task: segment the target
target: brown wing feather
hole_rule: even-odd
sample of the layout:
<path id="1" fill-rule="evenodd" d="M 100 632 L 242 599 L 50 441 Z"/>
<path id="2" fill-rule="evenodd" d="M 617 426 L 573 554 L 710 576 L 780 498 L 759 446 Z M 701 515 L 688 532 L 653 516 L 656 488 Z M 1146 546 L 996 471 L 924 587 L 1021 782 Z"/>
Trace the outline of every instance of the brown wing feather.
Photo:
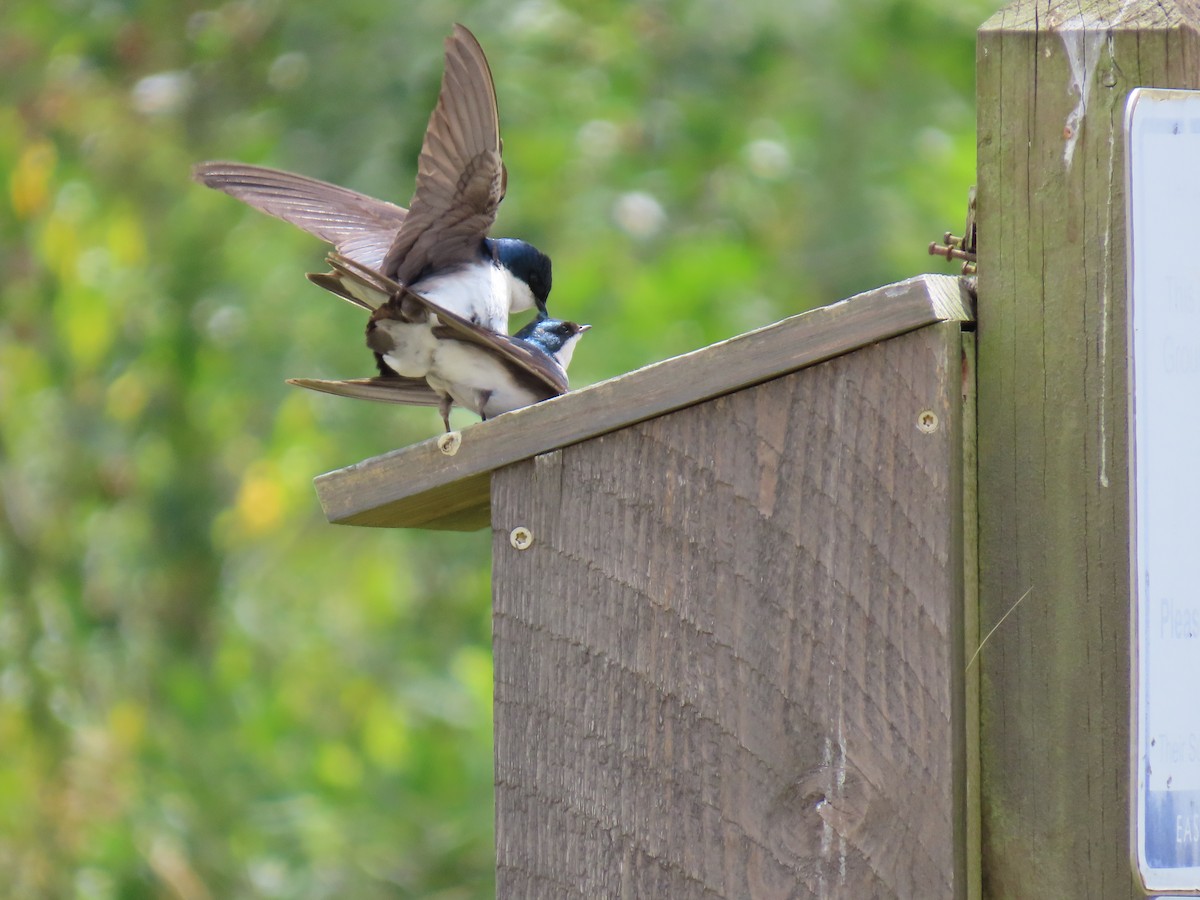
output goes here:
<path id="1" fill-rule="evenodd" d="M 222 191 L 267 214 L 288 222 L 334 246 L 338 252 L 370 268 L 379 268 L 407 217 L 407 209 L 320 180 L 275 169 L 233 162 L 200 163 L 193 169 L 193 178 L 209 187 Z"/>
<path id="2" fill-rule="evenodd" d="M 381 272 L 407 285 L 429 267 L 442 267 L 477 258 L 480 245 L 493 223 L 503 194 L 506 177 L 502 160 L 494 85 L 484 52 L 470 31 L 458 24 L 445 44 L 445 69 L 437 104 L 430 118 L 419 159 L 416 187 L 409 212 L 383 263 Z"/>
<path id="3" fill-rule="evenodd" d="M 423 379 L 405 378 L 401 376 L 384 376 L 364 379 L 332 380 L 298 378 L 288 379 L 286 383 L 312 390 L 351 398 L 423 406 L 438 406 L 442 399 Z"/>
<path id="4" fill-rule="evenodd" d="M 354 296 L 344 285 L 341 278 L 335 273 L 307 273 L 306 276 L 309 281 L 331 293 L 369 312 L 373 312 L 376 307 L 371 305 L 363 299 Z"/>

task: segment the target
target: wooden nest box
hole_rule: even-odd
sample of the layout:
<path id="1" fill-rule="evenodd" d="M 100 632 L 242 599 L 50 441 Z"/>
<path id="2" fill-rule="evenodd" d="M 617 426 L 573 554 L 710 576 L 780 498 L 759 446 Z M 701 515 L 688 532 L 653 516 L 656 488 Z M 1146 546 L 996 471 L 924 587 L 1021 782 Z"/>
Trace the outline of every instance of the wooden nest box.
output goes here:
<path id="1" fill-rule="evenodd" d="M 962 326 L 971 320 L 969 299 L 955 277 L 923 276 L 861 295 L 466 429 L 452 455 L 431 440 L 319 477 L 317 489 L 330 521 L 357 525 L 493 530 L 497 857 L 500 896 L 783 897 L 796 885 L 853 884 L 858 896 L 949 896 L 961 889 L 965 863 L 963 616 L 963 421 L 971 399 Z"/>

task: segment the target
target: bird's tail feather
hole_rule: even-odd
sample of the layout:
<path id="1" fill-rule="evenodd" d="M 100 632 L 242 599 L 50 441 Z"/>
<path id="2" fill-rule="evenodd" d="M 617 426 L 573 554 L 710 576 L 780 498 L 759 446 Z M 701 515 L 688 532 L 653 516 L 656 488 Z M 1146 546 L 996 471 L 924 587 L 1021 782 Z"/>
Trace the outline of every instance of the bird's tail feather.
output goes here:
<path id="1" fill-rule="evenodd" d="M 407 378 L 400 376 L 383 376 L 363 379 L 333 380 L 298 378 L 288 379 L 287 383 L 312 390 L 351 398 L 423 406 L 439 406 L 441 398 L 423 379 Z"/>

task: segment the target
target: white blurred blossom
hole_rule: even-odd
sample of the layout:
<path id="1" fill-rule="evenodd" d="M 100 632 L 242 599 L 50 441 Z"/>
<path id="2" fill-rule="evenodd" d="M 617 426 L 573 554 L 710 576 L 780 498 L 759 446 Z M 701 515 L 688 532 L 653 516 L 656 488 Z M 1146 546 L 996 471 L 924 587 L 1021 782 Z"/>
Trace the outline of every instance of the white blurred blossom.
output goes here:
<path id="1" fill-rule="evenodd" d="M 620 131 L 617 125 L 609 120 L 594 119 L 582 124 L 576 135 L 576 142 L 579 152 L 586 160 L 595 162 L 607 160 L 614 155 L 619 145 Z"/>
<path id="2" fill-rule="evenodd" d="M 638 238 L 647 238 L 655 235 L 665 226 L 667 217 L 665 210 L 656 198 L 646 192 L 632 191 L 621 195 L 614 204 L 613 216 L 618 226 L 629 235 Z"/>
<path id="3" fill-rule="evenodd" d="M 174 114 L 182 110 L 190 97 L 193 89 L 193 80 L 189 73 L 182 71 L 166 71 L 143 77 L 132 88 L 132 103 L 135 110 L 145 115 L 157 116 Z"/>
<path id="4" fill-rule="evenodd" d="M 769 139 L 759 139 L 749 142 L 743 149 L 743 157 L 751 173 L 766 180 L 777 180 L 788 174 L 792 166 L 792 159 L 788 148 L 780 141 Z"/>
<path id="5" fill-rule="evenodd" d="M 307 80 L 310 70 L 310 64 L 307 55 L 301 52 L 287 52 L 277 57 L 272 63 L 268 71 L 267 79 L 270 86 L 276 90 L 283 91 L 295 89 L 303 84 Z"/>

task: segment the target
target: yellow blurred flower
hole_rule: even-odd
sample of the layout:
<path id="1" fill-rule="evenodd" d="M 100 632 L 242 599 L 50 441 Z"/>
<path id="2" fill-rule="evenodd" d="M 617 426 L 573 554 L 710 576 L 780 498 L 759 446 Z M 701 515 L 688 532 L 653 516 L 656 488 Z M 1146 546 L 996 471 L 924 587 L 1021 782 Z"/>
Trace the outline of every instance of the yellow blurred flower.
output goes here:
<path id="1" fill-rule="evenodd" d="M 57 155 L 52 144 L 45 140 L 35 142 L 24 149 L 10 175 L 10 193 L 12 208 L 18 219 L 28 219 L 45 206 L 49 195 L 49 183 L 57 161 Z"/>

